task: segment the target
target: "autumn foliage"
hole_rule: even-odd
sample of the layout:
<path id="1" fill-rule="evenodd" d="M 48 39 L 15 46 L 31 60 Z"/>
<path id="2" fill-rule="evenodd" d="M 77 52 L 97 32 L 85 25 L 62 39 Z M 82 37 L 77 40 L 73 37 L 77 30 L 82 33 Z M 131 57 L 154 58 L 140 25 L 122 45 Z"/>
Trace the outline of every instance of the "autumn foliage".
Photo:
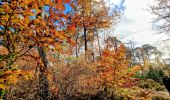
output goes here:
<path id="1" fill-rule="evenodd" d="M 19 99 L 32 100 L 57 100 L 55 99 L 64 100 L 86 99 L 105 100 L 109 100 L 115 97 L 124 89 L 136 88 L 139 81 L 139 79 L 134 77 L 139 70 L 143 70 L 141 66 L 131 66 L 126 53 L 126 46 L 122 43 L 115 42 L 115 38 L 110 36 L 104 37 L 100 36 L 99 32 L 102 30 L 108 29 L 117 24 L 121 14 L 118 9 L 113 10 L 109 8 L 103 0 L 99 1 L 91 0 L 1 0 L 0 3 L 0 94 L 2 99 L 13 100 Z M 122 95 L 133 98 L 138 98 L 130 94 L 122 92 L 124 93 Z M 143 93 L 147 99 L 148 97 L 147 92 L 144 91 Z M 105 43 L 101 47 L 101 43 Z"/>

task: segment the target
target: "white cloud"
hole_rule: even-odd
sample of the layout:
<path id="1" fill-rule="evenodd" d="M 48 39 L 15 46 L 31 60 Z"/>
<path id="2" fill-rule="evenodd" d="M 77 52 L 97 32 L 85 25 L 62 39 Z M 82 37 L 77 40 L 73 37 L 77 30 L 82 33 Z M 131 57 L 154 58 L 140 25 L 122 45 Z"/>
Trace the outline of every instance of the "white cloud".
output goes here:
<path id="1" fill-rule="evenodd" d="M 156 35 L 155 31 L 152 31 L 152 19 L 153 17 L 151 13 L 147 10 L 149 8 L 148 4 L 151 3 L 153 3 L 153 0 L 126 0 L 125 2 L 125 6 L 126 8 L 124 14 L 121 19 L 121 21 L 116 29 L 116 33 L 120 33 L 126 36 L 125 40 L 131 40 L 133 36 L 134 41 L 135 41 L 142 45 L 142 44 L 147 43 L 154 45 L 157 40 L 160 36 L 161 35 Z"/>
<path id="2" fill-rule="evenodd" d="M 165 35 L 161 34 L 156 34 L 157 32 L 152 30 L 152 23 L 153 16 L 150 11 L 146 10 L 149 9 L 149 4 L 154 4 L 154 0 L 125 0 L 125 4 L 124 5 L 126 8 L 124 12 L 124 14 L 121 18 L 121 21 L 116 28 L 115 34 L 114 35 L 119 37 L 120 38 L 124 37 L 123 38 L 125 39 L 121 39 L 125 42 L 126 42 L 133 39 L 134 42 L 137 42 L 137 46 L 140 46 L 144 44 L 150 44 L 157 47 L 159 49 L 164 52 L 166 52 L 164 57 L 169 57 L 168 53 L 169 53 L 170 48 L 166 47 L 167 48 L 163 48 L 167 45 L 170 45 L 170 43 L 160 44 L 162 40 L 164 40 L 168 38 L 170 38 Z M 120 4 L 120 1 L 123 1 L 121 0 L 110 0 L 116 4 Z"/>
<path id="3" fill-rule="evenodd" d="M 122 2 L 123 1 L 125 0 L 104 0 L 107 4 L 108 5 L 111 7 L 113 7 L 113 5 L 120 5 Z"/>

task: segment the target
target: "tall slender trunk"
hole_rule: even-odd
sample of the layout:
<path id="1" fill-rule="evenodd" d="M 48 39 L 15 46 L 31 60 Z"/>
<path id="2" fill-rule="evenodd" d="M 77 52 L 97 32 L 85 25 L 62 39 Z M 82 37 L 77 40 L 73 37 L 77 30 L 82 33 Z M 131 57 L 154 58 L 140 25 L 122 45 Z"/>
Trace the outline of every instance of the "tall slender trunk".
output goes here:
<path id="1" fill-rule="evenodd" d="M 100 58 L 102 54 L 101 53 L 101 48 L 100 44 L 99 35 L 97 32 L 96 30 L 97 36 L 98 46 Z"/>
<path id="2" fill-rule="evenodd" d="M 114 47 L 116 53 L 117 51 L 117 39 L 118 38 L 114 37 Z"/>
<path id="3" fill-rule="evenodd" d="M 88 51 L 87 44 L 87 30 L 84 24 L 84 39 L 85 45 L 84 43 L 85 47 L 85 58 L 87 58 L 87 49 Z"/>
<path id="4" fill-rule="evenodd" d="M 95 62 L 95 58 L 94 47 L 94 34 L 93 32 L 92 43 L 92 52 L 93 62 Z"/>
<path id="5" fill-rule="evenodd" d="M 41 60 L 43 64 L 43 65 L 42 67 L 39 63 L 40 70 L 39 79 L 39 95 L 42 100 L 49 100 L 50 96 L 49 85 L 47 77 L 47 63 L 48 63 L 45 52 L 44 51 L 43 47 L 38 47 L 38 52 L 40 56 Z"/>
<path id="6" fill-rule="evenodd" d="M 78 41 L 79 33 L 77 33 L 76 40 L 76 56 L 78 59 Z"/>
<path id="7" fill-rule="evenodd" d="M 147 57 L 150 64 L 151 59 L 150 61 L 150 54 L 148 52 Z"/>
<path id="8" fill-rule="evenodd" d="M 87 30 L 84 26 L 84 35 L 85 47 L 85 52 L 86 52 L 88 48 L 87 47 Z"/>
<path id="9" fill-rule="evenodd" d="M 146 64 L 143 51 L 142 49 L 142 58 L 143 62 L 142 71 L 142 77 L 144 74 L 144 70 L 143 72 L 144 68 L 144 67 Z"/>
<path id="10" fill-rule="evenodd" d="M 141 54 L 144 66 L 145 64 L 145 60 L 143 50 L 140 52 L 143 54 Z"/>

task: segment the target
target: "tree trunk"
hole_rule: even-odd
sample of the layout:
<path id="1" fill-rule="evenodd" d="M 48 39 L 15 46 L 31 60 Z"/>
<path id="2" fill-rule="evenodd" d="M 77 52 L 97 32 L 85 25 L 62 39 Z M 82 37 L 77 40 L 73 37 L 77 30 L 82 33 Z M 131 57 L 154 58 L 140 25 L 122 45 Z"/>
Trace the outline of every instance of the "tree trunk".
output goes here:
<path id="1" fill-rule="evenodd" d="M 95 62 L 95 58 L 94 47 L 94 34 L 93 32 L 92 43 L 92 52 L 93 64 Z"/>
<path id="2" fill-rule="evenodd" d="M 118 38 L 114 37 L 114 49 L 116 53 L 118 49 L 117 48 L 117 39 Z"/>
<path id="3" fill-rule="evenodd" d="M 143 54 L 141 54 L 144 66 L 145 64 L 145 60 L 143 50 L 140 52 Z"/>
<path id="4" fill-rule="evenodd" d="M 78 59 L 78 41 L 79 33 L 77 33 L 76 40 L 76 56 Z"/>
<path id="5" fill-rule="evenodd" d="M 88 51 L 87 44 L 87 32 L 86 34 L 87 30 L 84 26 L 84 39 L 85 45 L 84 43 L 85 47 L 85 60 L 87 57 L 87 49 Z"/>
<path id="6" fill-rule="evenodd" d="M 87 55 L 87 48 L 88 50 L 87 45 L 87 29 L 85 25 L 84 20 L 83 22 L 84 34 L 84 40 L 85 52 L 85 59 Z"/>
<path id="7" fill-rule="evenodd" d="M 49 83 L 48 84 L 47 73 L 47 66 L 48 62 L 47 59 L 46 54 L 43 47 L 39 46 L 38 47 L 38 52 L 41 59 L 42 64 L 43 62 L 43 67 L 40 63 L 38 66 L 40 68 L 39 81 L 39 95 L 41 100 L 49 100 L 50 98 Z M 39 18 L 37 17 L 40 16 L 45 20 L 46 20 L 44 15 L 44 11 L 43 7 L 38 7 L 40 8 L 38 9 L 42 11 L 35 17 Z"/>
<path id="8" fill-rule="evenodd" d="M 100 58 L 102 54 L 101 53 L 101 48 L 100 44 L 99 35 L 96 30 L 97 36 L 97 38 L 99 51 Z"/>
<path id="9" fill-rule="evenodd" d="M 38 47 L 38 51 L 42 62 L 43 64 L 43 65 L 42 67 L 39 63 L 40 70 L 39 79 L 39 95 L 41 99 L 42 100 L 49 100 L 50 98 L 49 83 L 48 84 L 47 73 L 47 65 L 48 61 L 47 60 L 46 55 L 43 48 L 42 47 Z"/>
<path id="10" fill-rule="evenodd" d="M 85 47 L 85 53 L 87 50 L 87 32 L 86 34 L 87 30 L 84 26 L 84 35 Z"/>

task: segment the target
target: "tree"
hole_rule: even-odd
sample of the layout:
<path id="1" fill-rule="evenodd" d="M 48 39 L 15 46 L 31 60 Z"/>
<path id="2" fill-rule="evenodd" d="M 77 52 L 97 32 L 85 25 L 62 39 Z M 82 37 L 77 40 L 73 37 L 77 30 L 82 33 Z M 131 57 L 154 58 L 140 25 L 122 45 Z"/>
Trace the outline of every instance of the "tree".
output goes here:
<path id="1" fill-rule="evenodd" d="M 110 10 L 109 7 L 108 8 L 103 0 L 98 1 L 92 0 L 85 1 L 87 0 L 79 0 L 77 5 L 78 5 L 77 9 L 76 16 L 72 19 L 74 23 L 76 23 L 80 28 L 81 29 L 80 32 L 78 32 L 79 35 L 81 31 L 83 33 L 82 37 L 84 41 L 84 51 L 87 52 L 88 50 L 88 41 L 92 41 L 95 39 L 91 38 L 94 36 L 98 36 L 97 30 L 104 28 L 108 28 L 112 25 L 117 23 L 117 20 L 119 17 L 120 16 L 118 11 L 116 10 L 118 9 L 114 9 L 114 11 Z M 96 32 L 96 35 L 95 34 Z"/>
<path id="2" fill-rule="evenodd" d="M 81 88 L 79 90 L 78 88 L 78 93 L 90 94 L 95 94 L 102 98 L 103 99 L 108 97 L 109 98 L 114 95 L 115 91 L 114 89 L 122 87 L 129 87 L 133 86 L 136 82 L 134 81 L 132 82 L 133 79 L 129 77 L 130 73 L 133 73 L 133 71 L 128 71 L 128 64 L 129 64 L 128 60 L 126 60 L 125 48 L 123 44 L 121 44 L 121 45 L 117 47 L 117 51 L 113 49 L 107 47 L 102 50 L 102 54 L 101 59 L 100 59 L 94 63 L 93 63 L 87 66 L 92 66 L 89 68 L 93 70 L 92 71 L 87 73 L 87 75 L 81 75 L 78 81 L 80 82 L 77 82 L 82 84 L 77 85 Z"/>
<path id="3" fill-rule="evenodd" d="M 153 52 L 154 50 L 155 52 L 156 47 L 153 46 L 149 44 L 145 44 L 143 45 L 142 46 L 142 47 L 144 54 L 149 61 L 150 63 L 150 57 Z"/>
<path id="4" fill-rule="evenodd" d="M 151 6 L 152 13 L 155 15 L 155 18 L 153 22 L 154 25 L 156 30 L 160 31 L 161 33 L 165 32 L 165 33 L 169 34 L 170 30 L 170 1 L 168 0 L 155 0 L 155 2 L 156 4 Z"/>
<path id="5" fill-rule="evenodd" d="M 0 19 L 1 36 L 2 40 L 1 45 L 7 49 L 9 53 L 1 60 L 5 60 L 7 61 L 7 65 L 10 64 L 10 65 L 16 61 L 19 57 L 23 56 L 27 53 L 33 48 L 37 47 L 37 48 L 39 52 L 39 57 L 40 57 L 38 65 L 40 69 L 40 92 L 39 96 L 45 100 L 49 99 L 49 91 L 47 77 L 47 66 L 48 60 L 47 62 L 46 54 L 44 49 L 49 49 L 47 48 L 51 45 L 57 49 L 61 49 L 59 45 L 63 43 L 61 42 L 65 40 L 68 42 L 70 41 L 71 34 L 73 30 L 74 29 L 72 24 L 66 24 L 67 20 L 70 17 L 63 13 L 65 9 L 65 3 L 70 4 L 70 0 L 59 0 L 55 1 L 49 0 L 31 0 L 27 1 L 21 0 L 13 0 L 9 1 L 3 0 L 0 8 L 1 12 Z M 5 66 L 5 69 L 10 69 L 9 66 Z"/>

